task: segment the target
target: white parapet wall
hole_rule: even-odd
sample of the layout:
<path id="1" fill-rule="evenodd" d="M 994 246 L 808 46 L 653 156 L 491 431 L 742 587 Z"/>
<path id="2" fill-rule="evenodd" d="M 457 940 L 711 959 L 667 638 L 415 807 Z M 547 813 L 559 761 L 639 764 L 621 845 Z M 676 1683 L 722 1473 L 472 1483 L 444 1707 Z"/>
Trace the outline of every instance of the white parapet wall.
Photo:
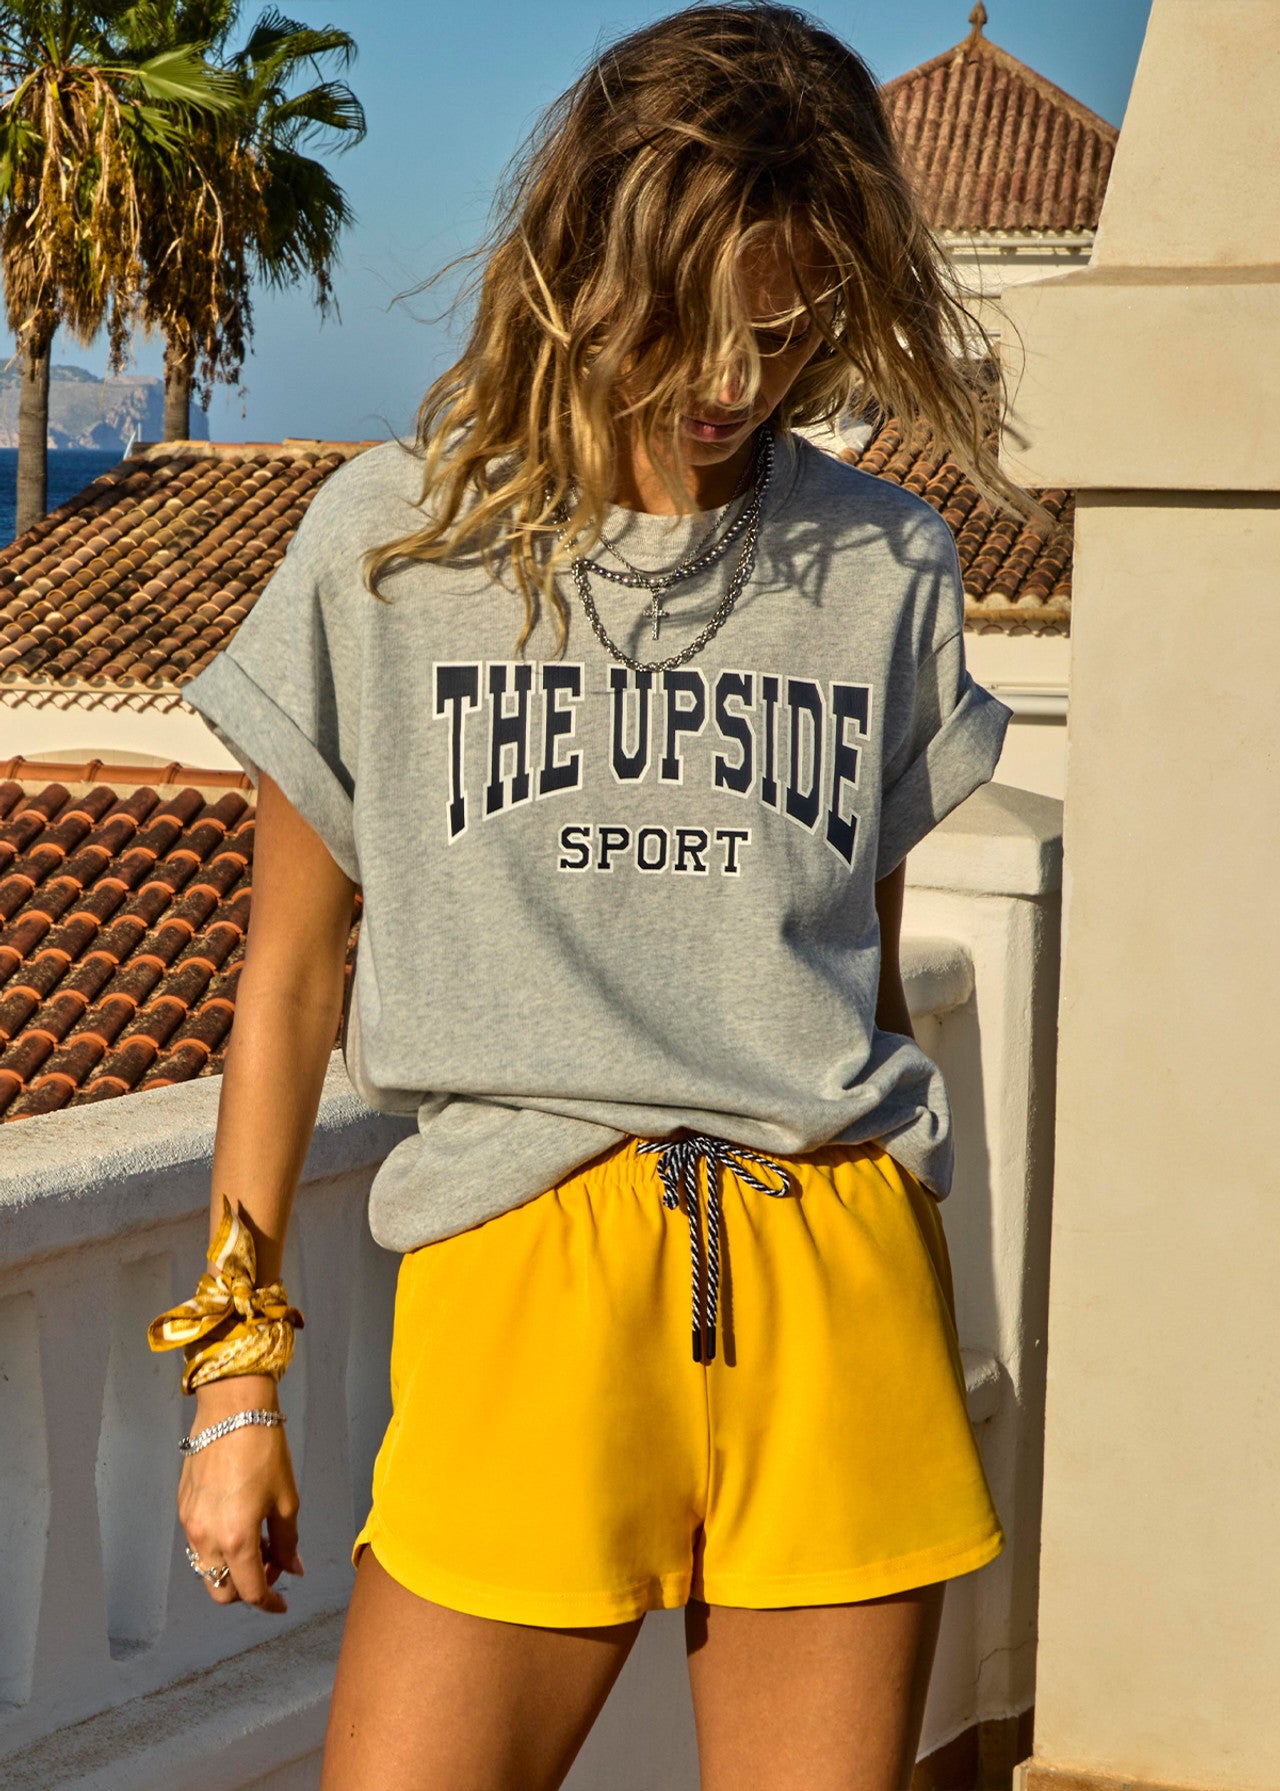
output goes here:
<path id="1" fill-rule="evenodd" d="M 960 806 L 909 857 L 903 940 L 908 958 L 919 936 L 960 941 L 972 967 L 971 998 L 915 1026 L 918 1037 L 943 1070 L 953 1109 L 957 1164 L 952 1191 L 941 1208 L 954 1270 L 960 1342 L 973 1359 L 997 1365 L 979 1431 L 987 1473 L 1009 1542 L 995 1562 L 949 1586 L 924 1736 L 925 1753 L 974 1722 L 993 1723 L 1028 1709 L 1034 1702 L 1049 1255 L 1053 1176 L 1054 1102 L 1062 870 L 1060 801 L 993 781 Z"/>
<path id="2" fill-rule="evenodd" d="M 185 1560 L 174 1504 L 180 1461 L 175 1445 L 194 1407 L 179 1394 L 177 1356 L 149 1353 L 145 1325 L 158 1310 L 189 1293 L 203 1260 L 218 1077 L 0 1126 L 0 1786 L 6 1791 L 161 1791 L 302 1791 L 315 1786 L 329 1691 L 351 1579 L 349 1546 L 367 1505 L 371 1466 L 389 1410 L 387 1373 L 396 1259 L 373 1244 L 365 1218 L 366 1191 L 379 1163 L 414 1122 L 371 1113 L 354 1094 L 334 1054 L 292 1223 L 283 1276 L 308 1318 L 294 1366 L 280 1388 L 301 1489 L 304 1580 L 286 1580 L 287 1617 L 211 1605 Z M 1048 798 L 994 784 L 976 793 L 912 855 L 904 930 L 904 974 L 917 1031 L 948 1077 L 958 1138 L 956 1187 L 942 1208 L 953 1263 L 970 1407 L 1009 1545 L 995 1562 L 950 1584 L 921 1747 L 926 1755 L 975 1724 L 1011 1717 L 1032 1703 L 1057 953 L 1060 805 Z M 699 1780 L 679 1610 L 652 1613 L 567 1782 L 571 1791 L 693 1791 Z"/>
<path id="3" fill-rule="evenodd" d="M 1027 633 L 966 630 L 964 642 L 967 666 L 977 682 L 993 692 L 1013 713 L 994 781 L 1047 795 L 1060 802 L 1065 798 L 1071 642 L 1067 633 L 1035 635 Z"/>
<path id="4" fill-rule="evenodd" d="M 220 1081 L 213 1077 L 0 1127 L 0 1578 L 0 1786 L 190 1786 L 226 1791 L 317 1745 L 351 1572 L 347 1554 L 388 1410 L 387 1357 L 396 1258 L 374 1245 L 364 1221 L 365 1194 L 375 1167 L 413 1122 L 369 1113 L 333 1057 L 285 1256 L 284 1279 L 309 1318 L 296 1362 L 280 1388 L 306 1516 L 305 1579 L 287 1582 L 288 1617 L 272 1619 L 248 1607 L 213 1608 L 185 1559 L 174 1506 L 180 1461 L 175 1445 L 195 1407 L 179 1393 L 177 1356 L 151 1354 L 144 1335 L 150 1316 L 191 1292 L 207 1243 L 210 1167 Z"/>

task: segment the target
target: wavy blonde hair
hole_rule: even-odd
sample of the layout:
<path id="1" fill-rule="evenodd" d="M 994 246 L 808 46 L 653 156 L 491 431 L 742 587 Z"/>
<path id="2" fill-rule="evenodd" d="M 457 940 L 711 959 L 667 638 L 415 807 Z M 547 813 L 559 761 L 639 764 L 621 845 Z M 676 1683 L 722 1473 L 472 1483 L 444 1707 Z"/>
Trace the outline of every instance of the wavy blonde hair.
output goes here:
<path id="1" fill-rule="evenodd" d="M 1008 398 L 993 341 L 969 306 L 945 249 L 929 228 L 896 151 L 875 76 L 855 52 L 793 7 L 748 0 L 695 5 L 633 32 L 602 53 L 545 113 L 506 173 L 488 236 L 424 285 L 463 262 L 480 266 L 454 303 L 477 297 L 474 321 L 460 358 L 430 386 L 418 410 L 415 448 L 424 458 L 425 527 L 365 552 L 365 581 L 372 594 L 394 560 L 440 562 L 474 552 L 495 579 L 509 566 L 525 605 L 522 654 L 545 600 L 554 610 L 560 652 L 568 621 L 556 574 L 597 544 L 614 487 L 617 422 L 629 416 L 636 438 L 679 506 L 693 508 L 676 420 L 694 399 L 714 395 L 727 368 L 744 380 L 743 406 L 757 397 L 760 355 L 739 276 L 744 251 L 768 234 L 781 248 L 798 292 L 823 337 L 773 417 L 782 429 L 854 415 L 896 417 L 919 446 L 952 453 L 986 501 L 1052 528 L 1053 516 L 1001 471 L 996 445 Z"/>

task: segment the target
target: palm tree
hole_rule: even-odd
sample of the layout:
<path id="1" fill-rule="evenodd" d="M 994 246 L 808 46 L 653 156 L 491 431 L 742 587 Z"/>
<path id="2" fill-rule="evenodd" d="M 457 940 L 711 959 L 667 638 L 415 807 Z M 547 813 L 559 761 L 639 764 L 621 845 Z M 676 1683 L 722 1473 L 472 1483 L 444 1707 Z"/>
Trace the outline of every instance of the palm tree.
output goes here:
<path id="1" fill-rule="evenodd" d="M 7 318 L 21 361 L 17 527 L 19 534 L 45 514 L 49 362 L 53 338 L 60 324 L 86 345 L 107 325 L 109 371 L 121 371 L 140 295 L 142 194 L 162 186 L 181 164 L 184 137 L 194 112 L 224 110 L 231 104 L 226 77 L 208 68 L 192 45 L 178 42 L 132 65 L 116 56 L 112 30 L 126 9 L 121 0 L 89 5 L 80 0 L 5 0 L 0 6 L 0 252 Z"/>
<path id="2" fill-rule="evenodd" d="M 357 53 L 353 38 L 337 28 L 301 26 L 271 6 L 262 12 L 241 50 L 227 53 L 242 10 L 242 0 L 156 0 L 133 9 L 130 54 L 149 55 L 183 42 L 197 42 L 235 86 L 236 111 L 202 121 L 192 135 L 183 180 L 163 185 L 148 208 L 141 246 L 146 268 L 141 305 L 143 327 L 161 329 L 165 338 L 165 438 L 186 438 L 190 427 L 190 400 L 199 362 L 200 397 L 207 407 L 215 379 L 236 380 L 252 333 L 251 285 L 255 277 L 280 290 L 311 276 L 321 317 L 337 307 L 331 283 L 339 236 L 353 216 L 344 195 L 322 162 L 303 152 L 316 137 L 327 138 L 342 150 L 361 140 L 366 130 L 364 113 L 352 90 L 340 80 L 320 79 L 299 89 L 299 74 L 320 75 L 322 59 L 336 57 L 344 69 Z"/>

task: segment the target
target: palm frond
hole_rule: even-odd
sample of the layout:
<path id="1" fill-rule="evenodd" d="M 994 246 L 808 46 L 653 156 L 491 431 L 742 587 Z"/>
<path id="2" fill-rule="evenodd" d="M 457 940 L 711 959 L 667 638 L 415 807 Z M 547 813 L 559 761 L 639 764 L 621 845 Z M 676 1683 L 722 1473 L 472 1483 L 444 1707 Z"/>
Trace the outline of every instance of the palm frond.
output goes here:
<path id="1" fill-rule="evenodd" d="M 139 85 L 150 98 L 217 111 L 232 111 L 239 101 L 239 83 L 224 71 L 209 67 L 194 44 L 182 44 L 159 52 L 135 66 L 121 65 L 110 71 L 126 74 Z"/>
<path id="2" fill-rule="evenodd" d="M 277 145 L 264 156 L 265 170 L 266 219 L 258 249 L 259 272 L 269 285 L 280 288 L 308 275 L 319 278 L 320 269 L 338 261 L 337 238 L 354 220 L 354 214 L 341 188 L 321 162 Z"/>
<path id="3" fill-rule="evenodd" d="M 358 54 L 355 38 L 337 27 L 310 27 L 289 18 L 272 6 L 263 11 L 239 55 L 233 59 L 237 64 L 296 63 L 307 58 L 337 57 L 340 68 L 349 67 Z"/>
<path id="4" fill-rule="evenodd" d="M 367 133 L 367 124 L 363 106 L 345 82 L 329 81 L 264 107 L 264 135 L 284 137 L 294 146 L 318 133 L 329 132 L 339 140 L 333 146 L 343 151 L 361 141 Z"/>

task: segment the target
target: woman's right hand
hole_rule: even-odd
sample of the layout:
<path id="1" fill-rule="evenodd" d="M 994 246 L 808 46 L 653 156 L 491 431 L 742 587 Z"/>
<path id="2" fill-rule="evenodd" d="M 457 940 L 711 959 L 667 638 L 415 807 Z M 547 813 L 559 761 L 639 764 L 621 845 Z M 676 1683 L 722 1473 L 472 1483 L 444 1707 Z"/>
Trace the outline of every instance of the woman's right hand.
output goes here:
<path id="1" fill-rule="evenodd" d="M 185 1459 L 178 1489 L 178 1513 L 183 1529 L 203 1568 L 229 1564 L 231 1577 L 220 1587 L 204 1581 L 214 1603 L 247 1602 L 265 1611 L 284 1612 L 288 1604 L 274 1586 L 281 1573 L 302 1574 L 304 1570 L 297 1548 L 298 1495 L 284 1426 L 247 1425 L 227 1434 Z M 279 1409 L 276 1383 L 270 1376 L 242 1375 L 209 1383 L 197 1389 L 193 1434 L 237 1412 L 250 1409 Z"/>

